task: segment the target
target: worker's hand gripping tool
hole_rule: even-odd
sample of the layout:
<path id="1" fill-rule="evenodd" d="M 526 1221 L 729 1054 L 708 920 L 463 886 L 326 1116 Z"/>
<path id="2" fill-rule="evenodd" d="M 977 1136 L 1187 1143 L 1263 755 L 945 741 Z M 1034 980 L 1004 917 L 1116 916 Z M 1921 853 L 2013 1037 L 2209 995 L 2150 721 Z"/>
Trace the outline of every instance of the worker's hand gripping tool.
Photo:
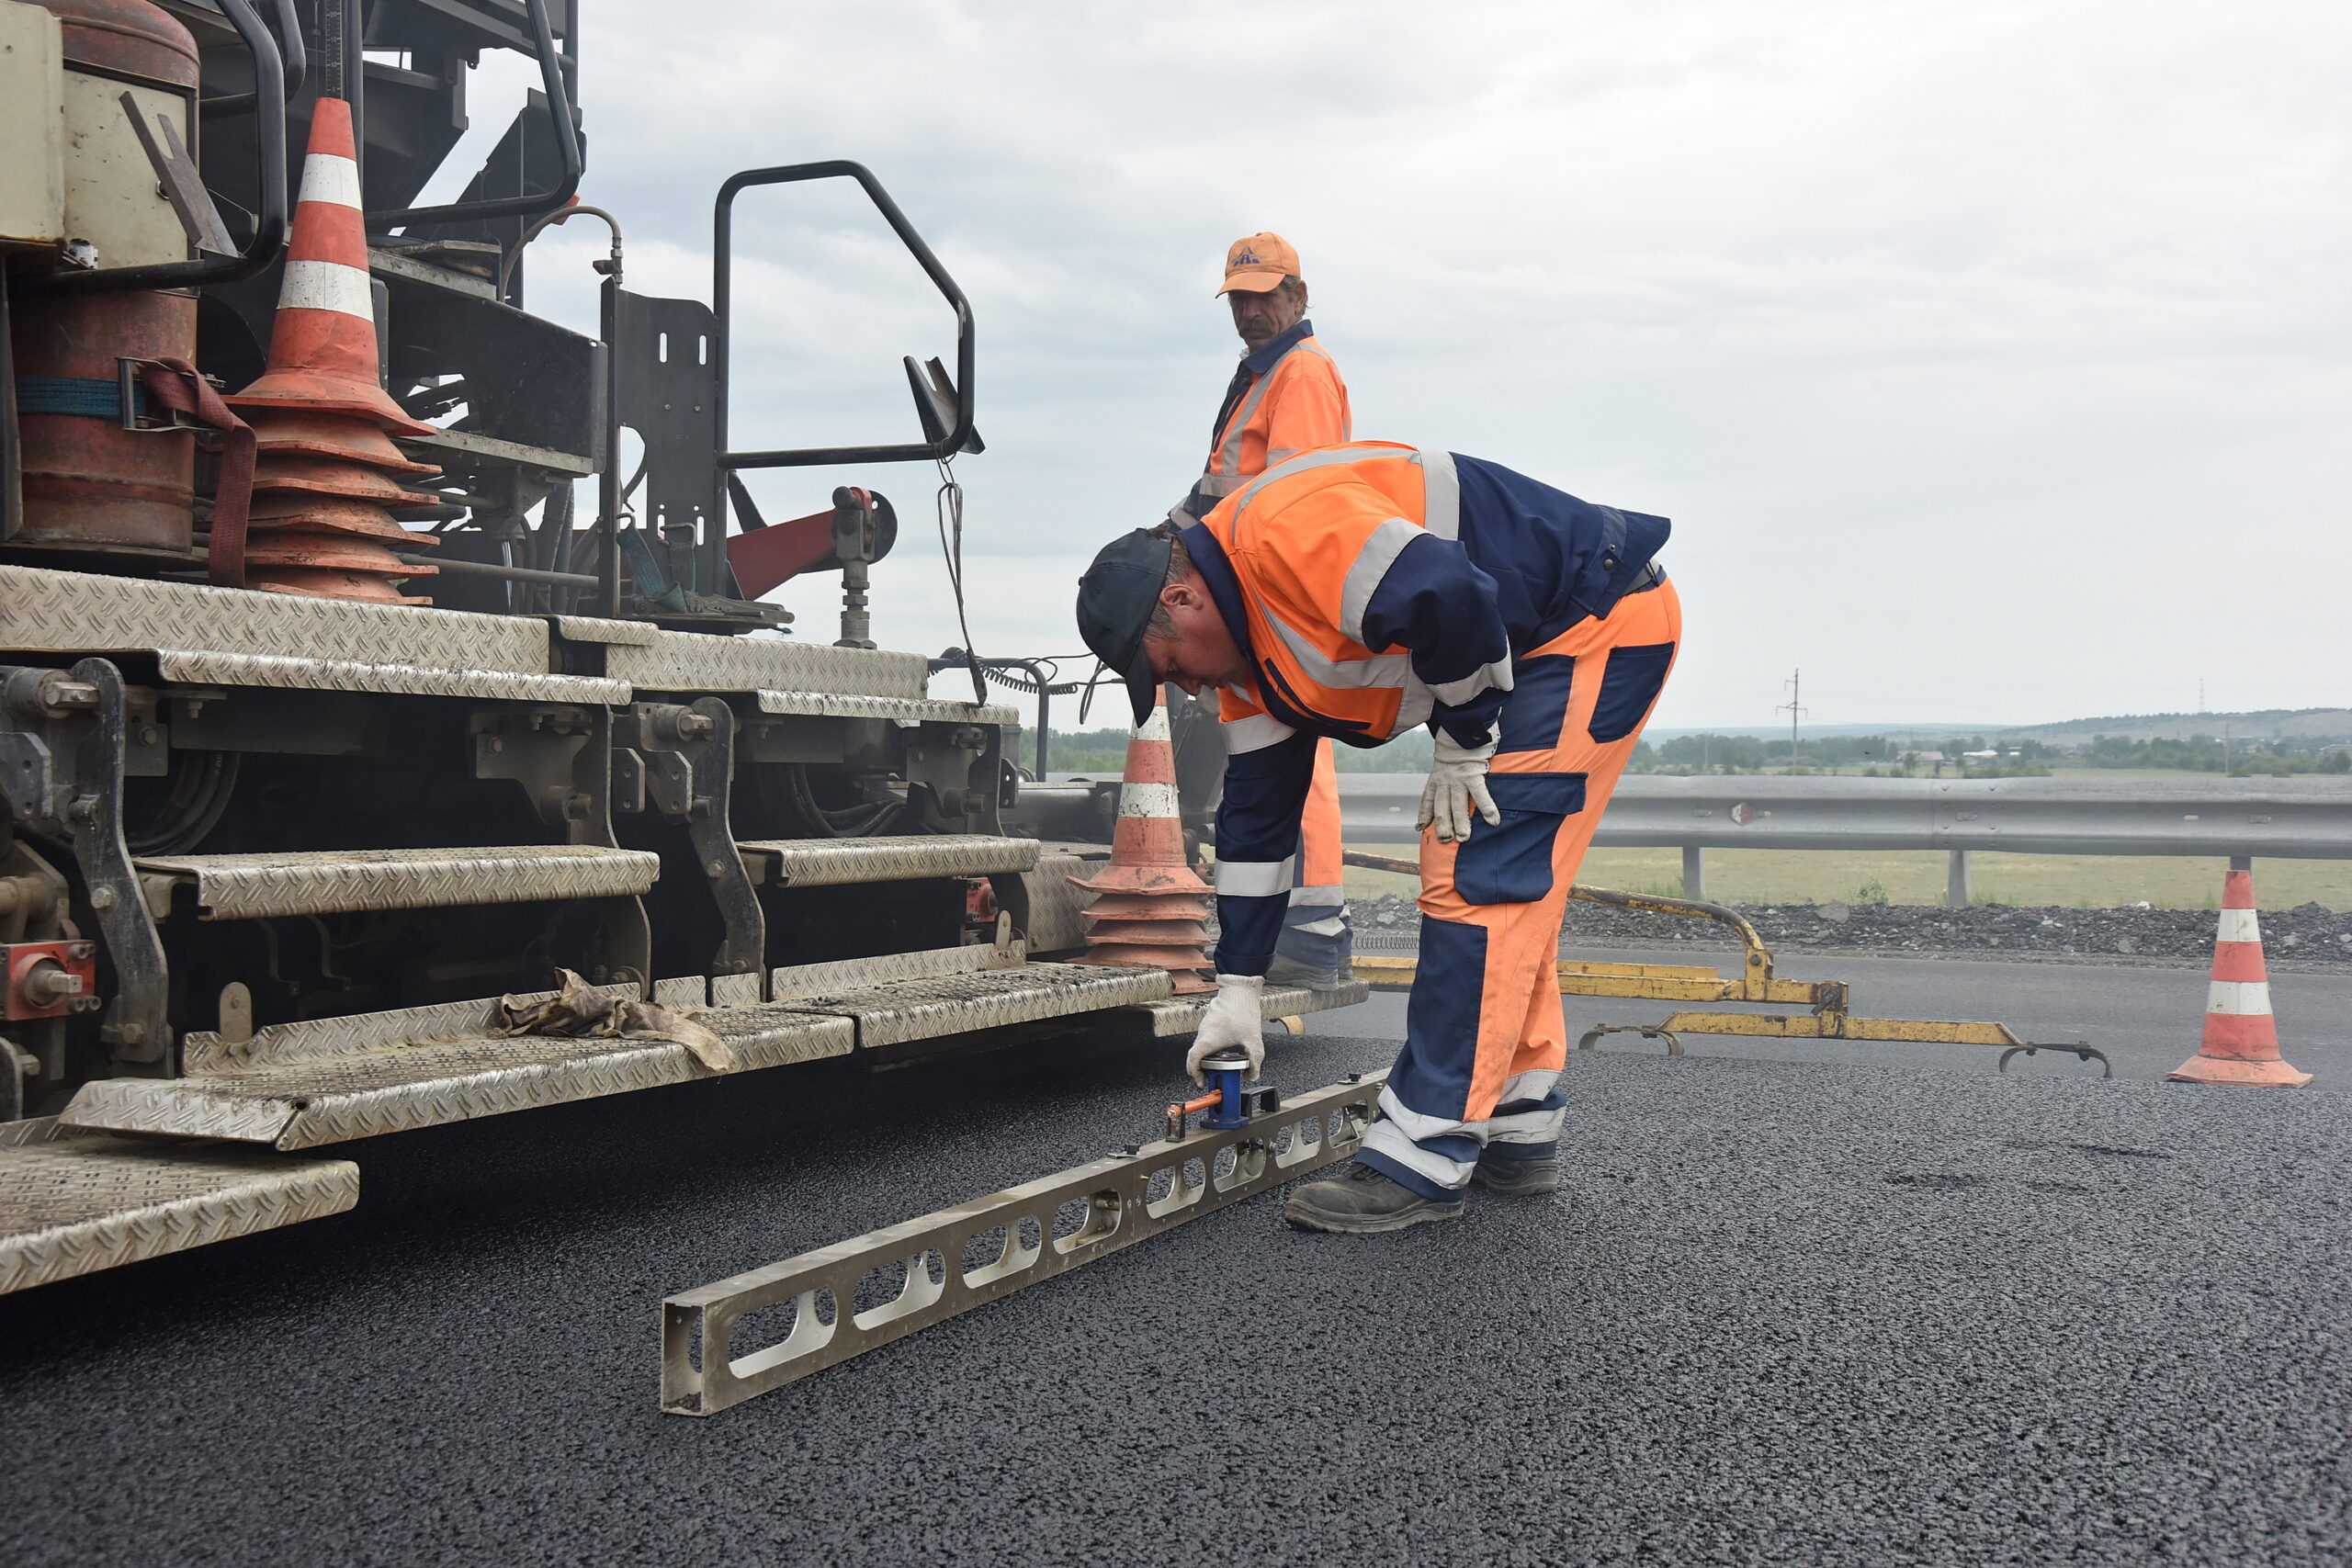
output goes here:
<path id="1" fill-rule="evenodd" d="M 1204 1058 L 1200 1065 L 1207 1078 L 1209 1092 L 1192 1100 L 1169 1105 L 1167 1112 L 1167 1138 L 1172 1142 L 1186 1136 L 1186 1118 L 1196 1112 L 1203 1113 L 1199 1126 L 1205 1130 L 1231 1130 L 1247 1126 L 1253 1117 L 1280 1110 L 1279 1092 L 1272 1087 L 1246 1085 L 1245 1078 L 1251 1066 L 1247 1051 L 1239 1047 L 1227 1047 Z"/>

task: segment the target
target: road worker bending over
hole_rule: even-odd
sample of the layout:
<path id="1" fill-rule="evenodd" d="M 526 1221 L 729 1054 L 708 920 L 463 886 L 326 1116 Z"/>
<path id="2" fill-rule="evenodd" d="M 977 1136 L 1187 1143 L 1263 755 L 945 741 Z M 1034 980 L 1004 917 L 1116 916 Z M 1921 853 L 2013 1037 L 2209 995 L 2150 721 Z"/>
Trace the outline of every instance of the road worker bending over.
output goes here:
<path id="1" fill-rule="evenodd" d="M 1591 504 L 1497 465 L 1458 455 L 1367 441 L 1307 452 L 1269 468 L 1190 526 L 1133 531 L 1102 550 L 1080 582 L 1077 617 L 1088 647 L 1125 679 L 1140 724 L 1159 682 L 1218 690 L 1229 766 L 1217 823 L 1218 982 L 1187 1062 L 1232 1045 L 1262 1061 L 1261 995 L 1298 861 L 1299 818 L 1318 735 L 1374 747 L 1419 724 L 1431 727 L 1435 756 L 1419 810 L 1422 931 L 1406 1042 L 1380 1099 L 1381 1113 L 1345 1175 L 1298 1188 L 1284 1212 L 1292 1224 L 1326 1231 L 1381 1232 L 1460 1214 L 1470 1181 L 1508 1196 L 1556 1191 L 1566 1033 L 1554 970 L 1565 903 L 1585 850 L 1670 668 L 1680 636 L 1679 598 L 1652 559 L 1670 531 L 1666 519 Z"/>
<path id="2" fill-rule="evenodd" d="M 1218 410 L 1204 471 L 1170 516 L 1179 525 L 1190 525 L 1271 465 L 1309 449 L 1344 444 L 1351 435 L 1347 391 L 1334 361 L 1317 341 L 1306 314 L 1307 292 L 1295 249 L 1277 233 L 1261 232 L 1235 242 L 1228 249 L 1221 296 L 1228 299 L 1235 328 L 1248 349 Z M 1328 739 L 1317 744 L 1313 782 L 1304 809 L 1300 864 L 1270 973 L 1279 982 L 1330 991 L 1349 979 L 1352 960 L 1351 933 L 1343 886 L 1340 807 L 1332 751 Z"/>

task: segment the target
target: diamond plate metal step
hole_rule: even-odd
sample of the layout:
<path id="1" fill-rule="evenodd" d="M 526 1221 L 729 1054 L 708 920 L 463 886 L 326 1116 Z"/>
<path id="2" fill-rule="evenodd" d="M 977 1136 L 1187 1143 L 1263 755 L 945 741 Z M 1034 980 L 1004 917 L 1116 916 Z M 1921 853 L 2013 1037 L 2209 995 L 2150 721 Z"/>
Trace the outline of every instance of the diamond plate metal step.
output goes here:
<path id="1" fill-rule="evenodd" d="M 1261 1018 L 1270 1021 L 1314 1012 L 1349 1007 L 1367 999 L 1372 991 L 1368 982 L 1351 980 L 1334 990 L 1324 993 L 1299 987 L 1270 987 L 1261 993 Z M 1151 1033 L 1158 1038 L 1195 1033 L 1209 998 L 1189 996 L 1142 1004 L 1134 1010 L 1148 1018 Z"/>
<path id="2" fill-rule="evenodd" d="M 168 909 L 173 885 L 191 884 L 202 919 L 231 919 L 370 910 L 634 896 L 649 891 L 659 875 L 659 856 L 650 852 L 579 845 L 523 846 L 410 850 L 369 850 L 138 857 L 134 864 L 145 874 L 150 905 L 160 916 Z"/>
<path id="3" fill-rule="evenodd" d="M 1027 872 L 1037 863 L 1041 847 L 1036 840 L 981 835 L 929 835 L 872 838 L 741 841 L 738 845 L 755 881 L 798 887 Z"/>
<path id="4" fill-rule="evenodd" d="M 59 1120 L 76 1131 L 150 1134 L 304 1148 L 714 1076 L 681 1045 L 661 1041 L 530 1036 L 490 1039 L 499 1003 L 489 999 L 266 1027 L 243 1042 L 198 1032 L 185 1041 L 189 1075 L 176 1078 L 114 1078 L 84 1085 Z M 846 1055 L 855 1050 L 1122 1008 L 1168 997 L 1165 972 L 1023 963 L 1016 945 L 965 947 L 775 970 L 770 979 L 779 1000 L 700 1010 L 700 1020 L 734 1047 L 737 1073 Z"/>
<path id="5" fill-rule="evenodd" d="M 109 1078 L 84 1086 L 59 1120 L 81 1130 L 145 1133 L 272 1145 L 280 1149 L 309 1147 L 717 1076 L 696 1061 L 684 1046 L 662 1041 L 525 1036 L 420 1042 L 262 1067 L 171 1079 Z M 845 1054 L 854 1047 L 854 1028 L 848 1020 L 771 1008 L 710 1010 L 700 1020 L 735 1048 L 738 1073 Z"/>
<path id="6" fill-rule="evenodd" d="M 456 672 L 500 671 L 541 676 L 552 674 L 548 625 L 537 618 L 351 602 L 29 567 L 0 565 L 0 649 L 95 654 L 172 649 L 184 659 L 208 652 Z M 910 656 L 917 672 L 928 668 L 921 656 Z"/>
<path id="7" fill-rule="evenodd" d="M 348 1210 L 358 1199 L 358 1167 L 341 1159 L 290 1159 L 260 1151 L 220 1146 L 157 1146 L 113 1137 L 79 1135 L 45 1120 L 0 1125 L 0 1294 Z"/>
<path id="8" fill-rule="evenodd" d="M 762 689 L 755 694 L 761 712 L 776 715 L 887 719 L 903 725 L 914 725 L 928 721 L 1010 726 L 1021 723 L 1020 710 L 1009 705 L 978 705 L 946 700 Z"/>
<path id="9" fill-rule="evenodd" d="M 1068 964 L 1040 964 L 1009 969 L 900 981 L 887 985 L 792 998 L 768 1005 L 833 1015 L 855 1021 L 860 1048 L 869 1049 L 1018 1023 L 1032 1022 L 1148 1001 L 1168 995 L 1170 977 L 1160 970 L 1113 970 Z"/>

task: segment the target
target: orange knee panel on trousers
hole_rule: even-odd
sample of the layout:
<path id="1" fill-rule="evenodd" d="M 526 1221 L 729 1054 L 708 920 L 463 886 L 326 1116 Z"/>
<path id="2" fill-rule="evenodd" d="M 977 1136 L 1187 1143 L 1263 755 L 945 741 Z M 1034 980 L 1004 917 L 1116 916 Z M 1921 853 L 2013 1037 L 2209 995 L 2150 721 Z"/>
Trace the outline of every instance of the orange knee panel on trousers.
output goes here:
<path id="1" fill-rule="evenodd" d="M 1680 608 L 1671 582 L 1622 600 L 1608 617 L 1581 623 L 1547 645 L 1520 657 L 1521 681 L 1530 695 L 1528 662 L 1559 655 L 1573 659 L 1565 716 L 1555 745 L 1498 751 L 1490 763 L 1489 786 L 1504 792 L 1503 779 L 1511 774 L 1582 774 L 1581 808 L 1559 817 L 1549 844 L 1551 873 L 1548 891 L 1523 902 L 1473 902 L 1456 881 L 1456 861 L 1479 834 L 1499 831 L 1481 819 L 1463 844 L 1442 842 L 1425 831 L 1420 843 L 1421 912 L 1432 919 L 1485 930 L 1485 972 L 1477 986 L 1479 1024 L 1464 1121 L 1477 1121 L 1492 1114 L 1506 1082 L 1521 1072 L 1558 1070 L 1565 1063 L 1566 1030 L 1555 968 L 1565 904 L 1604 809 L 1638 741 L 1646 704 L 1625 732 L 1608 741 L 1593 739 L 1595 705 L 1609 687 L 1608 660 L 1615 649 L 1648 650 L 1680 643 Z M 1442 976 L 1437 983 L 1460 987 L 1468 1000 L 1469 976 Z M 1661 667 L 1651 676 L 1650 705 L 1666 674 Z M 1532 827 L 1507 818 L 1505 827 L 1524 835 Z M 1425 972 L 1416 985 L 1431 983 Z"/>
<path id="2" fill-rule="evenodd" d="M 1311 786 L 1302 815 L 1301 861 L 1294 882 L 1300 887 L 1337 887 L 1343 883 L 1341 815 L 1332 740 L 1325 739 L 1317 742 Z"/>

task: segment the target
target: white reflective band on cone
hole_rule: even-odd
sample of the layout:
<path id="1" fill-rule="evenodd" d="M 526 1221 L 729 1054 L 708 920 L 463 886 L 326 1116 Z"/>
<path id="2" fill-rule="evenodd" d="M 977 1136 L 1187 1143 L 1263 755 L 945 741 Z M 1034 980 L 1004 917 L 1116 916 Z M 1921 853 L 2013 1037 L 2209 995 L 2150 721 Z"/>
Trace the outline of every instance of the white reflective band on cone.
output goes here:
<path id="1" fill-rule="evenodd" d="M 2207 1012 L 2229 1015 L 2267 1015 L 2273 1013 L 2267 982 L 2211 981 L 2210 985 Z"/>
<path id="2" fill-rule="evenodd" d="M 1166 784 L 1145 782 L 1131 782 L 1123 785 L 1119 811 L 1121 818 L 1174 818 L 1179 815 L 1177 792 L 1173 786 Z"/>
<path id="3" fill-rule="evenodd" d="M 299 197 L 300 201 L 319 201 L 359 209 L 364 207 L 356 161 L 337 154 L 312 152 L 305 156 Z"/>
<path id="4" fill-rule="evenodd" d="M 373 300 L 368 274 L 361 269 L 333 262 L 309 260 L 287 262 L 277 308 L 322 310 L 343 313 L 374 324 Z"/>

